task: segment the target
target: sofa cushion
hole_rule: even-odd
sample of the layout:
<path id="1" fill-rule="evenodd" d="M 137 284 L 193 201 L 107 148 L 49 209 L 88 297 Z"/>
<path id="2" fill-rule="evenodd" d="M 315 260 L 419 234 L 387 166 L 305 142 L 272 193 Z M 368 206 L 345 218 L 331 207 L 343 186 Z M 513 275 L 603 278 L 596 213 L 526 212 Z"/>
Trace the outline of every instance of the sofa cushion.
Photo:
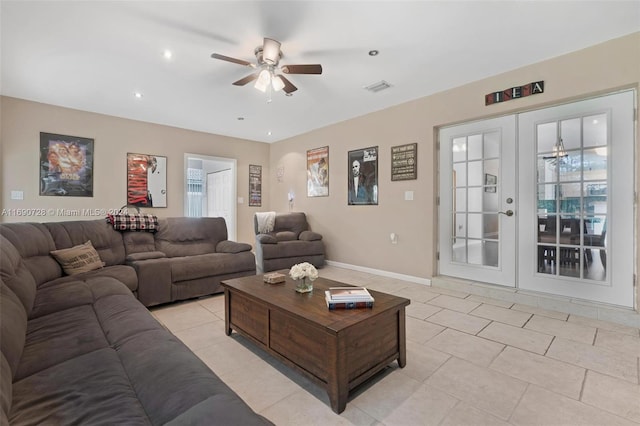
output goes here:
<path id="1" fill-rule="evenodd" d="M 15 249 L 24 262 L 24 266 L 33 277 L 37 287 L 43 283 L 62 276 L 62 270 L 59 264 L 51 256 L 49 252 L 56 249 L 54 242 L 48 230 L 44 225 L 35 223 L 9 223 L 11 224 L 0 224 L 0 233 Z M 0 238 L 0 247 L 5 245 Z M 3 249 L 2 261 L 4 261 L 5 254 Z M 13 288 L 11 284 L 5 281 L 9 286 Z M 19 296 L 19 292 L 14 289 Z"/>
<path id="2" fill-rule="evenodd" d="M 305 213 L 301 212 L 294 212 L 290 213 L 285 213 L 277 214 L 276 217 L 274 227 L 274 232 L 277 233 L 283 231 L 290 231 L 294 233 L 297 237 L 303 231 L 308 230 L 308 225 Z"/>
<path id="3" fill-rule="evenodd" d="M 263 259 L 283 258 L 290 257 L 298 257 L 310 255 L 324 255 L 324 246 L 322 241 L 304 241 L 297 240 L 293 241 L 286 241 L 280 242 L 276 245 L 262 245 Z"/>
<path id="4" fill-rule="evenodd" d="M 277 244 L 278 242 L 277 238 L 273 235 L 265 234 L 260 234 L 256 236 L 258 243 L 265 244 Z"/>
<path id="5" fill-rule="evenodd" d="M 33 309 L 28 318 L 36 318 L 79 306 L 85 305 L 89 305 L 93 303 L 93 295 L 85 283 L 81 281 L 71 281 L 59 282 L 50 285 L 41 287 L 37 292 Z"/>
<path id="6" fill-rule="evenodd" d="M 0 353 L 0 425 L 9 425 L 8 417 L 12 403 L 12 372 L 8 362 L 5 357 L 4 354 Z"/>
<path id="7" fill-rule="evenodd" d="M 322 235 L 318 233 L 311 231 L 302 231 L 299 236 L 299 240 L 306 241 L 315 241 L 322 240 Z"/>
<path id="8" fill-rule="evenodd" d="M 11 424 L 43 424 L 60 425 L 83 424 L 106 424 L 148 425 L 149 421 L 144 409 L 141 405 L 118 356 L 117 351 L 111 348 L 102 348 L 62 362 L 14 383 L 13 388 L 13 406 L 10 420 Z"/>
<path id="9" fill-rule="evenodd" d="M 241 243 L 225 240 L 218 243 L 216 247 L 216 252 L 221 253 L 229 253 L 233 254 L 240 253 L 246 251 L 251 251 L 251 244 Z"/>
<path id="10" fill-rule="evenodd" d="M 23 351 L 27 326 L 27 314 L 21 302 L 15 294 L 0 280 L 0 349 L 10 368 L 11 373 L 8 378 L 10 382 L 17 370 Z M 4 383 L 5 376 L 2 380 Z"/>
<path id="11" fill-rule="evenodd" d="M 36 282 L 16 248 L 4 236 L 0 235 L 0 278 L 15 294 L 22 304 L 27 315 L 31 312 L 36 294 Z M 1 225 L 0 229 L 3 229 Z"/>
<path id="12" fill-rule="evenodd" d="M 86 241 L 91 240 L 94 247 L 98 253 L 100 258 L 107 266 L 123 264 L 125 260 L 125 251 L 122 234 L 114 229 L 104 220 L 86 220 L 82 221 L 56 222 L 50 222 L 43 224 L 48 228 L 55 243 L 55 248 L 51 250 L 68 248 L 85 243 Z"/>
<path id="13" fill-rule="evenodd" d="M 73 358 L 109 346 L 92 306 L 87 304 L 79 306 L 32 319 L 28 322 L 26 340 L 22 357 L 14 380 L 21 379 Z"/>
<path id="14" fill-rule="evenodd" d="M 133 292 L 137 291 L 138 285 L 138 278 L 135 269 L 128 265 L 112 265 L 96 270 L 71 276 L 64 276 L 60 278 L 44 284 L 41 288 L 51 285 L 56 285 L 61 282 L 80 281 L 86 281 L 92 278 L 99 277 L 108 277 L 113 278 L 123 283 Z"/>
<path id="15" fill-rule="evenodd" d="M 241 254 L 219 253 L 209 253 L 204 255 L 190 256 L 170 259 L 171 277 L 172 282 L 177 282 L 207 277 L 217 276 L 255 269 L 255 259 L 253 255 L 245 256 Z"/>
<path id="16" fill-rule="evenodd" d="M 94 270 L 99 269 L 105 266 L 92 244 L 90 240 L 82 244 L 70 248 L 51 251 L 51 255 L 58 261 L 67 275 L 73 275 Z"/>
<path id="17" fill-rule="evenodd" d="M 150 251 L 148 252 L 140 252 L 134 253 L 127 255 L 126 260 L 128 262 L 153 259 L 165 258 L 167 256 L 163 252 L 155 251 Z"/>
<path id="18" fill-rule="evenodd" d="M 122 235 L 126 254 L 129 255 L 136 253 L 151 252 L 156 252 L 154 234 L 149 232 L 123 232 Z"/>
<path id="19" fill-rule="evenodd" d="M 220 217 L 212 218 L 201 218 L 179 217 L 161 219 L 159 225 L 159 231 L 155 234 L 156 242 L 156 250 L 163 252 L 169 257 L 177 257 L 199 255 L 210 253 L 215 253 L 217 244 L 221 241 L 227 240 L 227 231 L 225 219 Z"/>
<path id="20" fill-rule="evenodd" d="M 299 236 L 295 233 L 291 231 L 280 231 L 282 232 L 277 232 L 275 236 L 278 242 L 290 241 L 297 240 Z"/>

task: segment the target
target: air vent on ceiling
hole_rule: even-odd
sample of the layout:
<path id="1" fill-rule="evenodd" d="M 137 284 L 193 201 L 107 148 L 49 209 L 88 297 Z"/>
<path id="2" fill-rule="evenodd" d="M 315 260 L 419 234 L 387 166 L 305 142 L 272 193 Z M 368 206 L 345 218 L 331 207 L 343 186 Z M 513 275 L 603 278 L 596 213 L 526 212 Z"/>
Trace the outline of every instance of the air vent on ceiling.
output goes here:
<path id="1" fill-rule="evenodd" d="M 392 86 L 387 82 L 383 80 L 377 82 L 365 87 L 365 90 L 375 93 L 379 92 L 386 89 L 390 88 Z"/>

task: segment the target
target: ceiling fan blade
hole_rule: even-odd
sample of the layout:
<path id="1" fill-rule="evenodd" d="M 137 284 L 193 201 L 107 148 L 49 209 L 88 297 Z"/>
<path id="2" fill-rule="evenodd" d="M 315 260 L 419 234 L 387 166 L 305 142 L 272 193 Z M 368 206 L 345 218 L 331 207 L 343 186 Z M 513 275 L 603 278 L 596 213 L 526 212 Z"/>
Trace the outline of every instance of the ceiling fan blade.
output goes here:
<path id="1" fill-rule="evenodd" d="M 238 86 L 243 86 L 254 80 L 256 80 L 258 77 L 259 73 L 256 73 L 249 75 L 231 84 Z"/>
<path id="2" fill-rule="evenodd" d="M 272 64 L 277 64 L 279 60 L 281 55 L 280 50 L 281 43 L 273 39 L 268 38 L 264 38 L 262 55 L 265 62 Z"/>
<path id="3" fill-rule="evenodd" d="M 214 52 L 211 56 L 212 58 L 226 61 L 242 65 L 251 67 L 255 67 L 255 65 L 247 61 L 239 59 L 233 58 L 215 53 Z"/>
<path id="4" fill-rule="evenodd" d="M 322 66 L 319 64 L 309 64 L 305 65 L 285 65 L 281 67 L 283 73 L 290 74 L 322 74 Z"/>
<path id="5" fill-rule="evenodd" d="M 284 83 L 283 91 L 288 94 L 298 90 L 296 86 L 295 86 L 286 78 L 282 75 L 278 76 L 281 78 Z"/>

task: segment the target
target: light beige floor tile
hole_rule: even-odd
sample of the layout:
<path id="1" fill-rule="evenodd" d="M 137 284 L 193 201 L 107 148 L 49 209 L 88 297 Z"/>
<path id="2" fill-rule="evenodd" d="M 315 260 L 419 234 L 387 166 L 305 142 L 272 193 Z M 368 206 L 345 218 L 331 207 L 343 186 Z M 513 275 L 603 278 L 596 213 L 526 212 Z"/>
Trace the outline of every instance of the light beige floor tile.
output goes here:
<path id="1" fill-rule="evenodd" d="M 438 297 L 438 294 L 430 291 L 431 287 L 425 286 L 419 287 L 407 287 L 403 288 L 395 293 L 394 294 L 400 297 L 408 298 L 414 301 L 423 303 L 435 298 Z"/>
<path id="2" fill-rule="evenodd" d="M 383 420 L 384 425 L 437 425 L 459 401 L 455 398 L 439 390 L 426 385 L 422 385 L 408 398 L 404 401 Z"/>
<path id="3" fill-rule="evenodd" d="M 422 384 L 396 371 L 384 377 L 356 396 L 347 404 L 347 408 L 351 403 L 377 420 L 384 423 L 384 419 L 392 413 L 398 406 L 411 397 L 411 396 Z"/>
<path id="4" fill-rule="evenodd" d="M 476 334 L 490 323 L 488 320 L 453 311 L 444 308 L 443 310 L 429 317 L 425 321 L 441 325 L 442 326 L 451 328 L 471 334 Z"/>
<path id="5" fill-rule="evenodd" d="M 204 307 L 206 309 L 214 313 L 218 314 L 222 314 L 222 319 L 224 319 L 225 303 L 224 294 L 220 294 L 204 298 L 198 299 L 197 303 Z"/>
<path id="6" fill-rule="evenodd" d="M 533 385 L 531 385 L 516 408 L 509 422 L 515 425 L 530 425 L 534 426 L 545 425 L 566 425 L 597 426 L 632 425 L 630 421 L 591 406 Z"/>
<path id="7" fill-rule="evenodd" d="M 469 295 L 469 293 L 457 290 L 449 289 L 448 288 L 432 286 L 431 288 L 433 292 L 463 299 L 467 298 Z"/>
<path id="8" fill-rule="evenodd" d="M 521 304 L 516 304 L 511 307 L 511 309 L 519 311 L 531 313 L 533 314 L 561 320 L 566 320 L 569 316 L 568 314 L 560 312 L 547 310 L 533 306 Z"/>
<path id="9" fill-rule="evenodd" d="M 429 341 L 425 345 L 439 351 L 447 353 L 481 366 L 489 366 L 494 359 L 501 353 L 505 346 L 485 339 L 451 329 L 447 329 Z"/>
<path id="10" fill-rule="evenodd" d="M 595 336 L 596 328 L 582 325 L 545 317 L 543 316 L 535 315 L 526 323 L 525 328 L 547 334 L 588 344 L 593 344 Z"/>
<path id="11" fill-rule="evenodd" d="M 518 327 L 521 327 L 531 318 L 532 314 L 500 307 L 488 304 L 483 304 L 469 313 L 472 315 L 496 321 Z"/>
<path id="12" fill-rule="evenodd" d="M 300 386 L 278 370 L 264 365 L 260 362 L 253 362 L 245 365 L 245 371 L 241 374 L 228 375 L 224 378 L 228 385 L 237 393 L 242 395 L 243 400 L 249 404 L 254 410 L 259 412 L 300 390 Z"/>
<path id="13" fill-rule="evenodd" d="M 553 340 L 553 336 L 538 332 L 508 325 L 497 322 L 493 322 L 477 335 L 479 336 L 494 341 L 522 349 L 540 354 L 544 354 Z"/>
<path id="14" fill-rule="evenodd" d="M 530 383 L 538 385 L 544 388 L 578 400 L 584 379 L 586 369 L 515 348 L 508 347 L 491 363 L 491 368 L 495 370 Z"/>
<path id="15" fill-rule="evenodd" d="M 205 347 L 217 344 L 223 340 L 229 338 L 224 331 L 224 321 L 218 319 L 217 321 L 206 323 L 174 332 L 175 336 L 179 338 L 184 343 L 193 351 L 201 349 Z"/>
<path id="16" fill-rule="evenodd" d="M 455 311 L 464 313 L 468 313 L 479 306 L 480 303 L 447 295 L 441 295 L 437 297 L 428 301 L 428 304 L 448 309 Z"/>
<path id="17" fill-rule="evenodd" d="M 407 344 L 407 362 L 405 367 L 398 370 L 401 373 L 413 379 L 421 382 L 425 380 L 449 359 L 450 355 L 436 350 L 424 345 L 408 341 Z"/>
<path id="18" fill-rule="evenodd" d="M 467 296 L 466 300 L 470 300 L 476 302 L 493 305 L 493 306 L 497 306 L 508 309 L 512 307 L 515 304 L 512 302 L 495 299 L 488 297 L 477 295 L 472 295 Z"/>
<path id="19" fill-rule="evenodd" d="M 207 346 L 193 352 L 219 376 L 224 380 L 227 378 L 238 378 L 243 375 L 251 375 L 251 372 L 246 367 L 251 363 L 259 363 L 267 368 L 273 368 L 266 365 L 261 356 L 236 340 L 236 338 L 229 337 L 226 339 L 220 340 L 218 344 Z"/>
<path id="20" fill-rule="evenodd" d="M 640 329 L 612 322 L 595 319 L 576 315 L 569 315 L 568 322 L 594 327 L 600 329 L 622 333 L 631 335 L 636 337 L 640 336 Z"/>
<path id="21" fill-rule="evenodd" d="M 342 415 L 335 414 L 327 405 L 304 390 L 301 389 L 286 398 L 259 412 L 262 415 L 278 426 L 324 426 L 328 425 L 345 426 L 350 426 L 357 423 L 351 422 L 348 418 L 349 412 L 355 409 L 348 404 Z M 369 422 L 358 423 L 362 425 L 368 425 L 372 424 L 374 420 L 369 417 Z"/>
<path id="22" fill-rule="evenodd" d="M 596 337 L 595 346 L 602 347 L 621 352 L 626 353 L 633 356 L 640 357 L 640 337 L 633 336 L 626 334 L 604 330 L 599 330 Z"/>
<path id="23" fill-rule="evenodd" d="M 460 359 L 453 357 L 428 379 L 425 383 L 441 390 L 475 407 L 495 415 L 504 420 L 508 419 L 526 388 L 527 383 L 487 368 L 481 367 Z"/>
<path id="24" fill-rule="evenodd" d="M 628 381 L 638 385 L 638 358 L 605 348 L 593 346 L 561 338 L 555 338 L 546 355 L 546 356 L 586 368 L 592 370 Z"/>
<path id="25" fill-rule="evenodd" d="M 450 410 L 449 414 L 440 425 L 443 426 L 506 426 L 510 424 L 502 420 L 497 417 L 476 408 L 464 402 L 460 402 L 457 406 Z"/>
<path id="26" fill-rule="evenodd" d="M 436 313 L 440 311 L 442 308 L 419 302 L 413 300 L 410 305 L 406 307 L 406 315 L 418 319 L 423 320 Z"/>
<path id="27" fill-rule="evenodd" d="M 171 331 L 175 332 L 193 327 L 202 324 L 219 320 L 220 318 L 200 305 L 195 301 L 176 304 L 168 307 L 163 307 L 153 311 L 154 316 Z"/>
<path id="28" fill-rule="evenodd" d="M 444 330 L 445 327 L 421 320 L 410 317 L 406 317 L 406 339 L 409 341 L 422 344 L 429 340 Z"/>
<path id="29" fill-rule="evenodd" d="M 582 401 L 587 404 L 603 409 L 609 412 L 626 418 L 635 422 L 640 423 L 640 385 L 632 384 L 625 381 L 608 376 L 592 371 L 588 371 L 582 397 Z"/>

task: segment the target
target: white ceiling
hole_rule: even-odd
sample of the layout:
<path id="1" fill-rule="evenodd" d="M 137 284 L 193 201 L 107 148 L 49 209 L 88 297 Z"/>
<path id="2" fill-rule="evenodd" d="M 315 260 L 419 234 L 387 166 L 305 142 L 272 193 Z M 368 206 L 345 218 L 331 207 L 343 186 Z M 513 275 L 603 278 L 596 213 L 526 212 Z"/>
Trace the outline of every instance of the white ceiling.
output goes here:
<path id="1" fill-rule="evenodd" d="M 1 1 L 1 58 L 0 92 L 4 95 L 105 114 L 258 141 L 272 142 L 540 61 L 640 30 L 640 1 L 254 1 Z M 322 63 L 323 75 L 290 75 L 288 79 L 300 89 L 289 98 L 279 91 L 268 105 L 267 96 L 249 85 L 238 87 L 231 83 L 253 72 L 250 68 L 210 58 L 212 52 L 254 62 L 254 47 L 261 45 L 264 36 L 282 41 L 282 64 Z M 393 86 L 375 95 L 362 88 L 384 79 Z M 165 48 L 174 52 L 171 61 L 162 57 Z M 367 54 L 372 48 L 381 51 L 375 58 Z M 136 90 L 144 94 L 142 99 L 133 98 Z"/>

